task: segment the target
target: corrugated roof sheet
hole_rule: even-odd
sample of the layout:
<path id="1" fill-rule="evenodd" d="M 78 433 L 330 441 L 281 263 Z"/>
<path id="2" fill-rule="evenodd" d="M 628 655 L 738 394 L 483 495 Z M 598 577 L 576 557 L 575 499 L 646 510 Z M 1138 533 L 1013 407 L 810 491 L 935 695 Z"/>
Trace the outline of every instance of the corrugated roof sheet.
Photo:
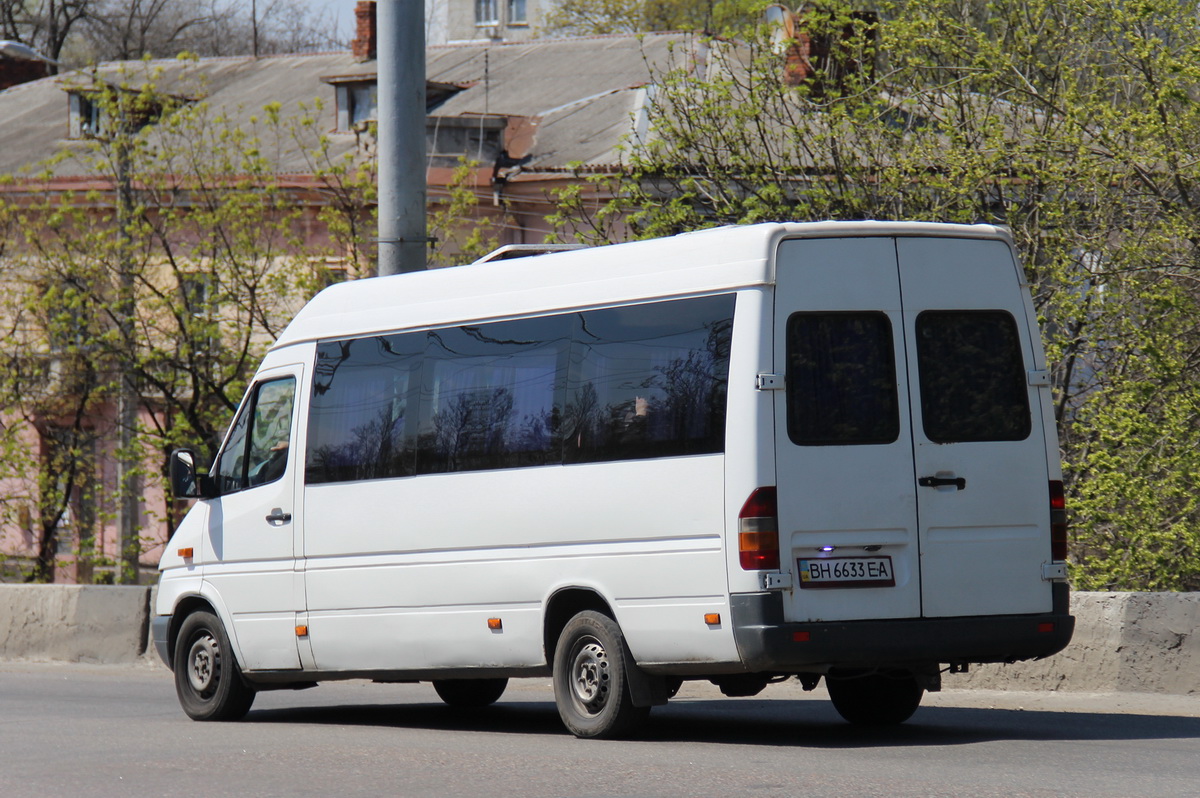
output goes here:
<path id="1" fill-rule="evenodd" d="M 489 114 L 536 118 L 531 168 L 555 171 L 575 161 L 598 167 L 618 163 L 617 147 L 631 129 L 643 86 L 652 79 L 649 64 L 664 64 L 673 48 L 690 47 L 691 33 L 544 40 L 509 44 L 470 43 L 430 47 L 427 52 L 427 80 L 468 86 L 433 112 L 445 116 Z M 195 62 L 163 61 L 102 64 L 98 72 L 108 81 L 138 84 L 152 74 L 159 89 L 175 95 L 201 98 L 244 124 L 268 103 L 279 102 L 288 113 L 319 97 L 325 103 L 321 121 L 311 136 L 335 130 L 335 88 L 322 78 L 375 75 L 375 62 L 356 63 L 348 52 L 341 53 L 202 59 Z M 84 74 L 68 73 L 0 91 L 0 174 L 24 174 L 62 149 L 82 146 L 68 139 L 69 106 L 67 88 L 87 84 Z M 277 171 L 287 174 L 308 172 L 309 167 L 299 150 L 281 156 Z M 58 177 L 82 175 L 80 164 L 67 160 L 53 168 Z M 334 151 L 345 152 L 355 145 L 353 134 L 334 134 Z"/>

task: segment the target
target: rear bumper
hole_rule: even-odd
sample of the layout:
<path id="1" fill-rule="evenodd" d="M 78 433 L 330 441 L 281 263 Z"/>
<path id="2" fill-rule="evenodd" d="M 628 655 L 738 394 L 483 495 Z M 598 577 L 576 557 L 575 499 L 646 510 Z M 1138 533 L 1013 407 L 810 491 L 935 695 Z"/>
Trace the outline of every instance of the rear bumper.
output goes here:
<path id="1" fill-rule="evenodd" d="M 887 665 L 1007 662 L 1048 657 L 1062 650 L 1071 640 L 1075 620 L 1069 613 L 1068 585 L 1054 584 L 1054 610 L 1044 614 L 797 623 L 784 623 L 782 597 L 778 592 L 731 595 L 731 612 L 736 641 L 743 662 L 751 672 L 798 672 L 829 667 L 873 667 Z"/>

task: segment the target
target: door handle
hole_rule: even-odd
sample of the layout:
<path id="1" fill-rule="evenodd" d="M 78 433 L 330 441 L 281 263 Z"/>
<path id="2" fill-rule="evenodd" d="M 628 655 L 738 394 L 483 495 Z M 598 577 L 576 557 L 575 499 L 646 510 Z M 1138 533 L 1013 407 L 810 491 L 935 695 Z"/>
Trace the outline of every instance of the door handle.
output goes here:
<path id="1" fill-rule="evenodd" d="M 931 476 L 926 476 L 918 478 L 918 485 L 922 487 L 931 487 L 952 486 L 956 487 L 959 491 L 964 490 L 966 486 L 966 479 L 961 477 L 954 478 Z"/>
<path id="2" fill-rule="evenodd" d="M 281 523 L 279 524 L 290 522 L 292 518 L 291 513 L 286 513 L 280 508 L 273 508 L 270 514 L 265 517 L 265 520 L 272 524 Z"/>

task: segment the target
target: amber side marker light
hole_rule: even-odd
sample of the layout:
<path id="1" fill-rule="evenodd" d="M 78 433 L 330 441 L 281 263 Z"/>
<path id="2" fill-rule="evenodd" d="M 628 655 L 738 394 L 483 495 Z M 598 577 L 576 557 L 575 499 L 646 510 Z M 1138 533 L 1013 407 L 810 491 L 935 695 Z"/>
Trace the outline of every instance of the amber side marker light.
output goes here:
<path id="1" fill-rule="evenodd" d="M 304 637 L 308 635 L 308 627 L 305 625 L 297 625 L 295 628 L 296 635 L 299 637 Z"/>
<path id="2" fill-rule="evenodd" d="M 192 547 L 187 547 L 185 548 L 181 548 L 176 551 L 179 557 L 186 558 L 192 558 L 194 554 L 194 551 Z"/>
<path id="3" fill-rule="evenodd" d="M 487 622 L 488 627 L 490 630 L 497 631 L 502 630 L 502 619 L 498 618 L 489 618 Z"/>
<path id="4" fill-rule="evenodd" d="M 705 623 L 708 625 L 719 625 L 721 622 L 721 617 L 719 613 L 709 613 L 704 616 Z"/>

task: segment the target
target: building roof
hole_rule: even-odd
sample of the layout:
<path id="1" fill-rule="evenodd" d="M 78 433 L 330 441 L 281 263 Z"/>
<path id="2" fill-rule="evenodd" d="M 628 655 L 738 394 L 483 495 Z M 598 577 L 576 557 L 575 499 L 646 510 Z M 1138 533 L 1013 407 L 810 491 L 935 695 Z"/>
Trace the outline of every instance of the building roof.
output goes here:
<path id="1" fill-rule="evenodd" d="M 649 64 L 665 64 L 675 50 L 691 47 L 692 34 L 654 34 L 646 35 L 543 40 L 503 44 L 471 43 L 436 46 L 427 49 L 427 79 L 445 93 L 448 87 L 462 87 L 430 113 L 435 117 L 473 118 L 488 115 L 521 119 L 525 141 L 520 154 L 531 154 L 528 170 L 561 171 L 578 162 L 592 168 L 610 168 L 619 163 L 619 146 L 634 128 L 652 71 Z M 309 135 L 330 134 L 335 155 L 356 146 L 353 133 L 336 133 L 336 80 L 374 79 L 376 62 L 356 63 L 349 52 L 321 54 L 210 58 L 193 61 L 110 62 L 97 67 L 98 75 L 111 83 L 127 83 L 136 86 L 152 78 L 160 91 L 207 102 L 245 124 L 268 103 L 279 102 L 287 114 L 319 97 L 324 103 L 321 121 Z M 83 141 L 69 139 L 69 89 L 86 85 L 86 76 L 76 71 L 15 86 L 0 93 L 0 174 L 23 175 L 61 150 L 83 147 Z M 306 174 L 310 169 L 302 151 L 281 153 L 277 167 L 280 174 Z M 80 163 L 67 158 L 52 168 L 56 178 L 82 177 L 86 171 Z"/>

